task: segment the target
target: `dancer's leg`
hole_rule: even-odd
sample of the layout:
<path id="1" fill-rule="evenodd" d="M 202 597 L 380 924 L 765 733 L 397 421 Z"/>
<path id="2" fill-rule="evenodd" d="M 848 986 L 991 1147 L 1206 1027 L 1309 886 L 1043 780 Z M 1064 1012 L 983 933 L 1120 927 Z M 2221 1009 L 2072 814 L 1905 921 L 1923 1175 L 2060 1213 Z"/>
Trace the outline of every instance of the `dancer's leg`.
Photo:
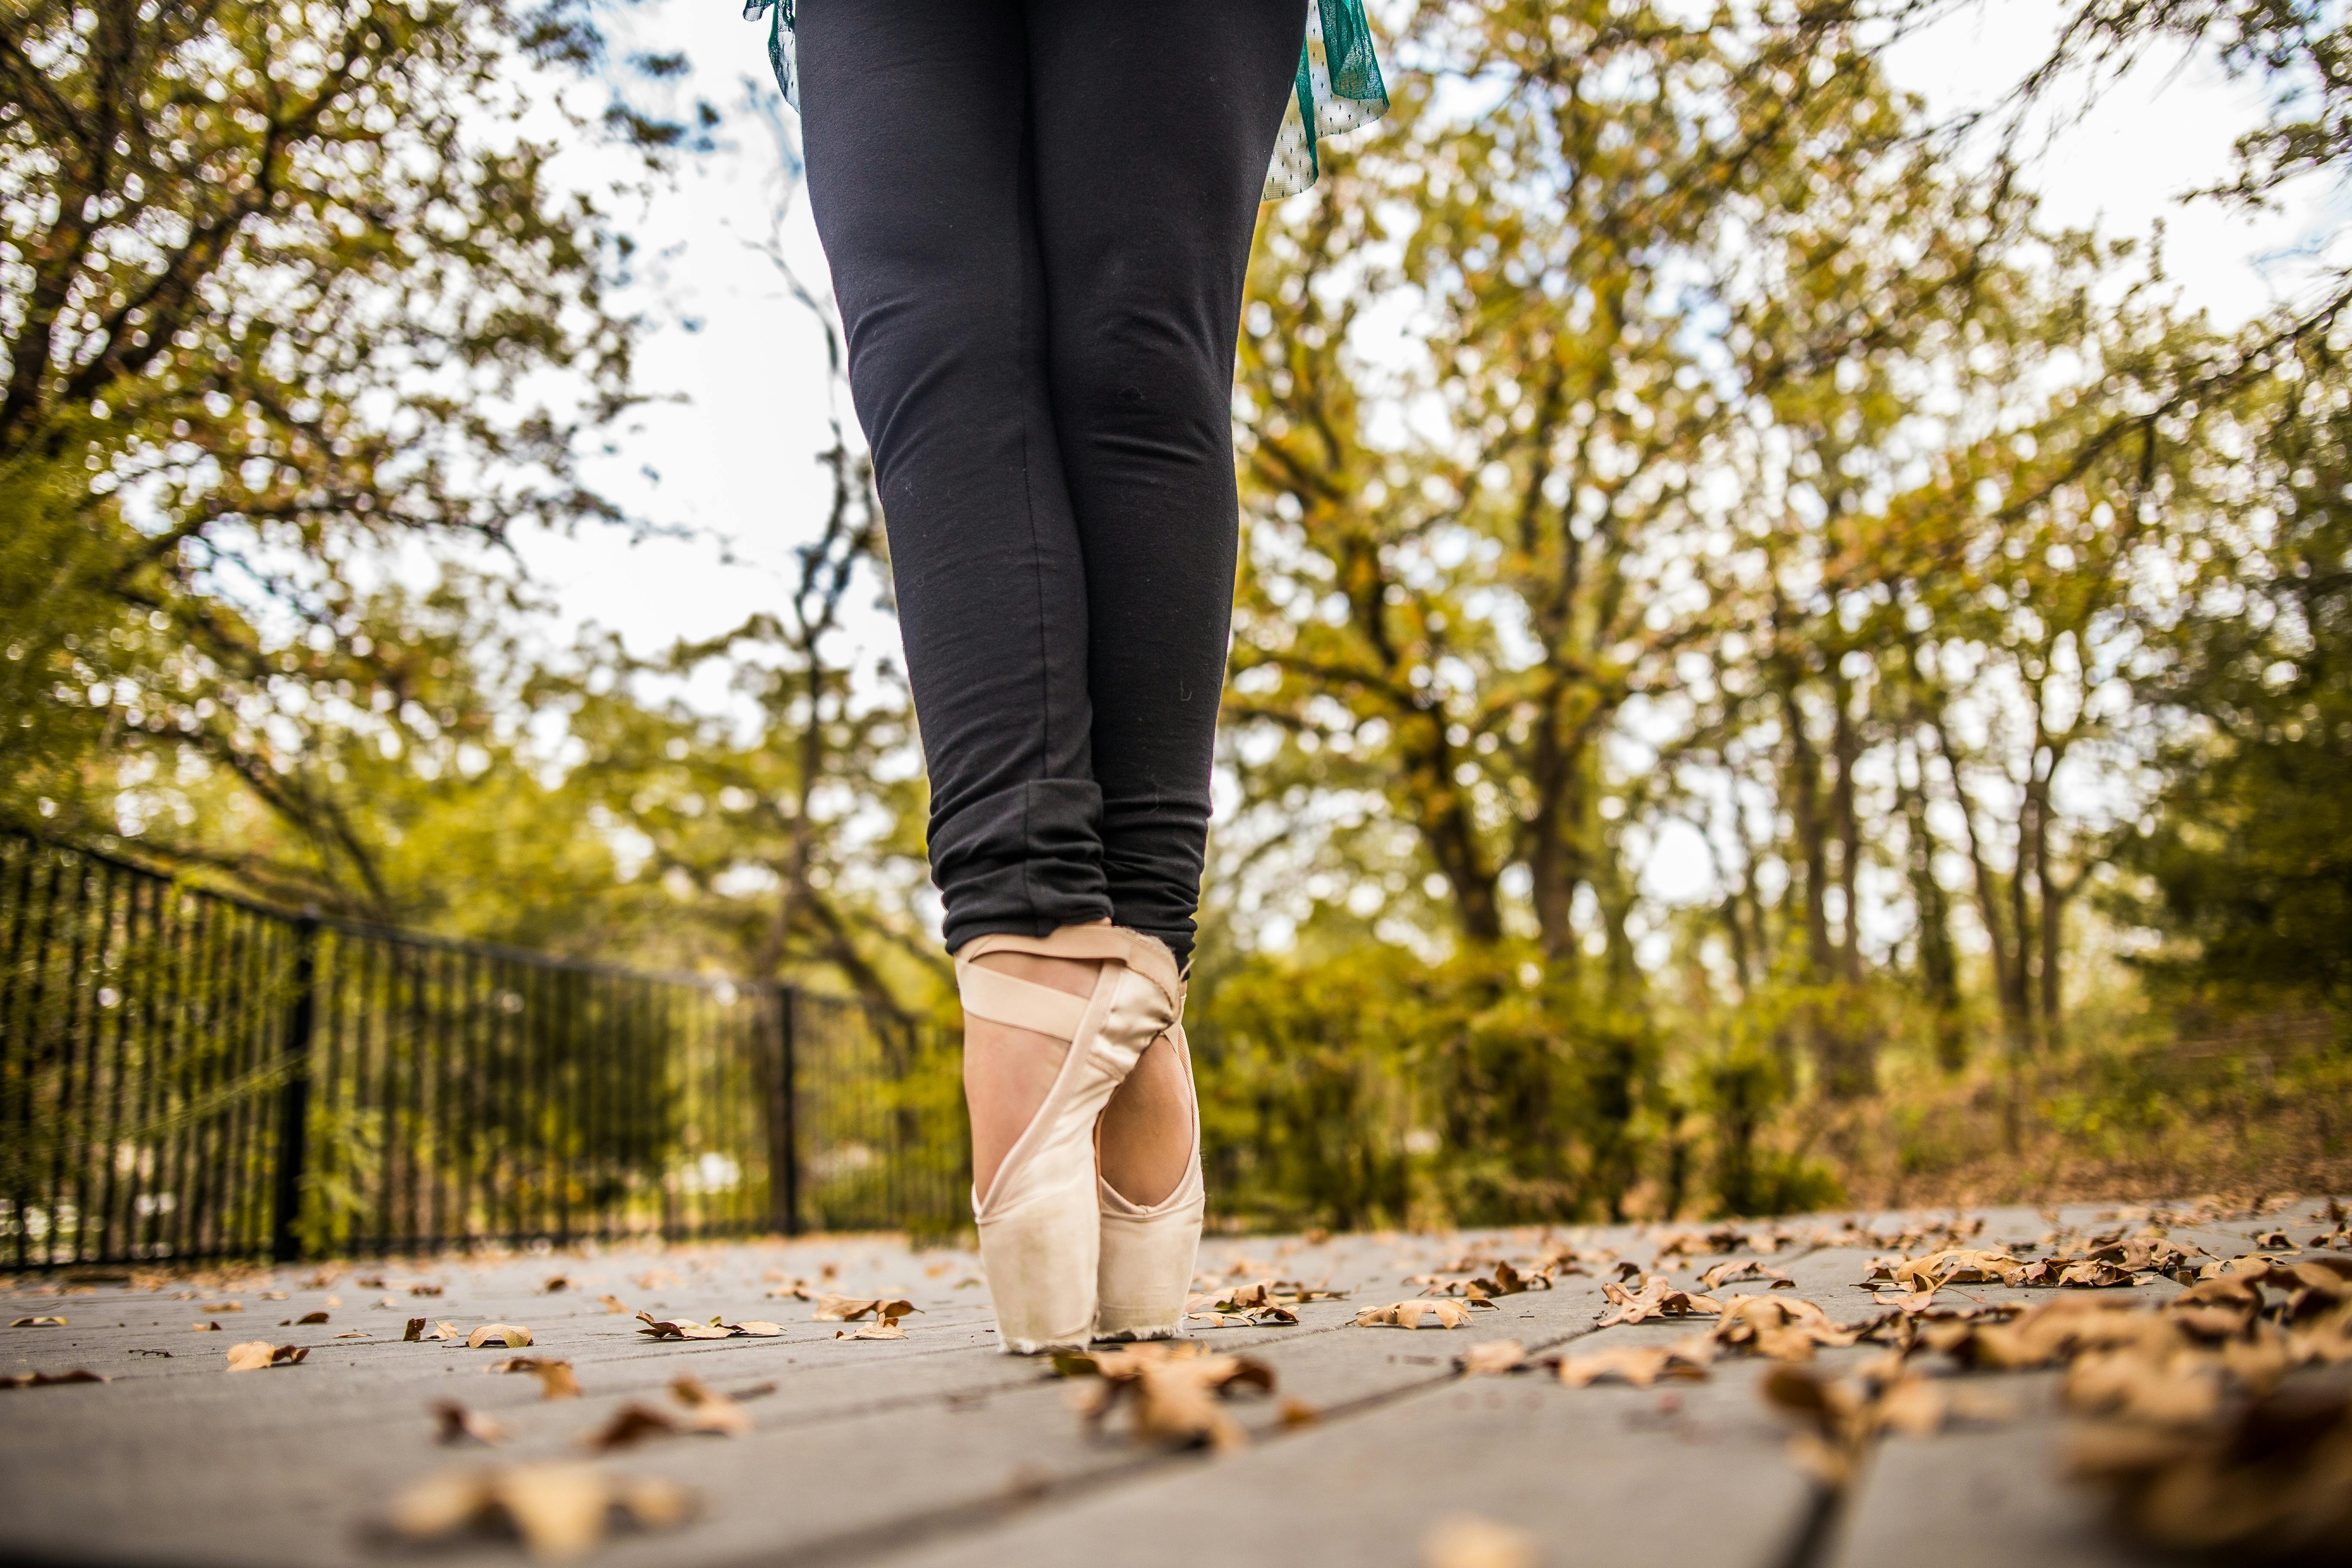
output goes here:
<path id="1" fill-rule="evenodd" d="M 1020 0 L 843 0 L 804 7 L 799 20 L 804 137 L 812 205 L 830 261 L 847 335 L 853 395 L 872 449 L 888 531 L 900 623 L 931 786 L 930 851 L 950 950 L 986 932 L 1036 935 L 1111 915 L 1098 840 L 1102 800 L 1090 768 L 1087 583 L 1047 391 L 1045 295 L 1036 237 L 1026 19 Z"/>
<path id="2" fill-rule="evenodd" d="M 1087 569 L 1094 775 L 1103 793 L 1103 858 L 1114 919 L 1190 955 L 1204 853 L 1213 744 L 1229 637 L 1237 523 L 1231 426 L 1232 377 L 1245 268 L 1268 159 L 1292 86 L 1306 18 L 1303 0 L 1028 0 L 1040 234 L 1046 279 L 1054 414 Z"/>
<path id="3" fill-rule="evenodd" d="M 1087 567 L 1094 773 L 1103 793 L 1103 859 L 1115 919 L 1190 956 L 1206 840 L 1213 737 L 1227 651 L 1237 531 L 1230 392 L 1244 276 L 1266 165 L 1293 83 L 1306 16 L 1299 0 L 1029 0 L 1039 225 L 1046 279 L 1054 412 Z M 1189 1167 L 1194 1116 L 1191 1079 L 1171 1038 L 1155 1043 L 1106 1110 L 1101 1142 L 1104 1179 L 1128 1198 L 1148 1206 L 1172 1192 Z"/>

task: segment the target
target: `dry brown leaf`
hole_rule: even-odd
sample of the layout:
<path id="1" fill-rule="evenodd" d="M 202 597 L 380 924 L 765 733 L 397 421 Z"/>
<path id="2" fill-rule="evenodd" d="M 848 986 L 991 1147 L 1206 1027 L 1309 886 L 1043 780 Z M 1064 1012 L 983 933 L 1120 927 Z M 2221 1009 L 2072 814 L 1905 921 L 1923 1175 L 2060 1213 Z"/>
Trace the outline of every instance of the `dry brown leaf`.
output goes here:
<path id="1" fill-rule="evenodd" d="M 710 1389 L 689 1374 L 675 1378 L 670 1385 L 672 1395 L 688 1409 L 685 1423 L 688 1430 L 724 1436 L 740 1436 L 753 1430 L 753 1421 L 734 1397 Z M 773 1391 L 772 1384 L 763 1392 Z"/>
<path id="2" fill-rule="evenodd" d="M 2078 1428 L 2068 1458 L 2071 1475 L 2106 1492 L 2113 1519 L 2129 1534 L 2161 1549 L 2229 1553 L 2231 1560 L 2340 1560 L 2344 1542 L 2352 1535 L 2352 1393 L 2340 1384 L 2286 1387 L 2241 1405 L 2228 1405 L 2201 1424 L 2169 1427 L 2119 1420 Z"/>
<path id="3" fill-rule="evenodd" d="M 697 1505 L 694 1494 L 664 1478 L 612 1476 L 590 1465 L 555 1462 L 437 1474 L 406 1489 L 393 1502 L 389 1522 L 396 1533 L 415 1541 L 436 1541 L 467 1531 L 505 1526 L 519 1535 L 534 1559 L 559 1563 L 580 1556 L 603 1540 L 614 1510 L 644 1529 L 671 1528 L 691 1515 Z"/>
<path id="4" fill-rule="evenodd" d="M 1645 1345 L 1618 1345 L 1580 1357 L 1564 1358 L 1558 1363 L 1557 1374 L 1562 1384 L 1580 1388 L 1605 1379 L 1614 1379 L 1639 1387 L 1647 1387 L 1662 1376 L 1696 1381 L 1706 1380 L 1716 1349 L 1711 1335 L 1695 1332 L 1665 1346 Z"/>
<path id="5" fill-rule="evenodd" d="M 897 1322 L 893 1321 L 861 1325 L 852 1330 L 837 1331 L 834 1337 L 837 1340 L 900 1340 L 906 1338 L 906 1331 Z"/>
<path id="6" fill-rule="evenodd" d="M 497 1373 L 528 1373 L 539 1377 L 542 1387 L 542 1397 L 551 1400 L 580 1397 L 581 1391 L 571 1363 L 564 1360 L 521 1356 L 508 1358 L 492 1365 L 490 1372 Z"/>
<path id="7" fill-rule="evenodd" d="M 455 1400 L 442 1399 L 435 1402 L 432 1407 L 438 1423 L 436 1440 L 446 1445 L 469 1439 L 488 1446 L 504 1441 L 510 1435 L 504 1426 L 488 1414 L 475 1411 Z"/>
<path id="8" fill-rule="evenodd" d="M 427 1319 L 420 1317 L 407 1320 L 403 1335 L 403 1342 L 415 1342 L 421 1341 Z"/>
<path id="9" fill-rule="evenodd" d="M 412 1297 L 430 1298 L 443 1296 L 445 1288 L 441 1284 L 429 1282 L 416 1282 L 409 1286 L 408 1292 Z"/>
<path id="10" fill-rule="evenodd" d="M 1098 1424 L 1122 1402 L 1132 1408 L 1132 1432 L 1138 1437 L 1185 1446 L 1202 1444 L 1223 1451 L 1245 1446 L 1245 1435 L 1223 1408 L 1221 1401 L 1244 1389 L 1270 1394 L 1276 1384 L 1272 1367 L 1249 1356 L 1207 1352 L 1181 1342 L 1150 1342 L 1087 1355 L 1055 1355 L 1055 1368 L 1066 1377 L 1089 1380 L 1077 1391 L 1076 1408 L 1089 1425 Z"/>
<path id="11" fill-rule="evenodd" d="M 1354 1321 L 1356 1327 L 1384 1326 L 1410 1330 L 1430 1327 L 1448 1330 L 1460 1327 L 1469 1322 L 1474 1307 L 1492 1305 L 1487 1302 L 1420 1300 L 1396 1303 L 1391 1306 L 1360 1309 Z"/>
<path id="12" fill-rule="evenodd" d="M 1678 1318 L 1717 1315 L 1724 1310 L 1721 1301 L 1675 1287 L 1665 1275 L 1652 1275 L 1643 1279 L 1640 1291 L 1630 1291 L 1617 1281 L 1603 1281 L 1603 1295 L 1611 1306 L 1596 1322 L 1597 1329 L 1643 1321 L 1654 1318 Z"/>
<path id="13" fill-rule="evenodd" d="M 226 1353 L 228 1372 L 235 1373 L 268 1369 L 275 1366 L 299 1364 L 307 1355 L 307 1347 L 287 1345 L 275 1347 L 267 1341 L 245 1342 L 230 1347 Z"/>
<path id="14" fill-rule="evenodd" d="M 682 1408 L 680 1413 L 634 1402 L 619 1407 L 603 1426 L 582 1440 L 584 1446 L 596 1454 L 631 1446 L 653 1436 L 696 1434 L 737 1436 L 753 1430 L 752 1419 L 731 1397 L 710 1390 L 692 1376 L 681 1376 L 672 1381 L 671 1393 Z"/>
<path id="15" fill-rule="evenodd" d="M 1423 1543 L 1422 1560 L 1426 1568 L 1535 1568 L 1541 1559 L 1534 1538 L 1524 1531 L 1488 1519 L 1464 1515 L 1444 1519 L 1431 1528 Z"/>
<path id="16" fill-rule="evenodd" d="M 329 1312 L 325 1310 L 314 1310 L 291 1321 L 289 1324 L 280 1324 L 284 1326 L 322 1324 L 331 1321 Z"/>
<path id="17" fill-rule="evenodd" d="M 1843 1348 L 1857 1342 L 1864 1330 L 1834 1324 L 1818 1304 L 1801 1298 L 1740 1293 L 1723 1302 L 1720 1319 L 1713 1332 L 1718 1343 L 1735 1350 L 1786 1362 L 1811 1360 L 1818 1348 Z"/>
<path id="18" fill-rule="evenodd" d="M 1321 1421 L 1320 1409 L 1307 1402 L 1294 1396 L 1286 1396 L 1277 1405 L 1276 1419 L 1286 1429 L 1316 1425 Z"/>
<path id="19" fill-rule="evenodd" d="M 532 1331 L 526 1326 L 503 1323 L 489 1323 L 478 1326 L 466 1336 L 467 1349 L 478 1349 L 493 1342 L 509 1350 L 529 1347 L 533 1342 Z"/>
<path id="20" fill-rule="evenodd" d="M 899 1300 L 847 1298 L 827 1291 L 817 1302 L 812 1320 L 822 1321 L 856 1321 L 869 1315 L 887 1322 L 918 1311 L 908 1300 Z"/>
<path id="21" fill-rule="evenodd" d="M 604 1308 L 608 1315 L 625 1315 L 630 1313 L 631 1310 L 616 1297 L 610 1294 L 602 1294 L 596 1300 Z"/>
<path id="22" fill-rule="evenodd" d="M 651 1291 L 678 1285 L 682 1282 L 677 1274 L 667 1268 L 656 1268 L 636 1277 L 634 1281 L 641 1290 Z"/>
<path id="23" fill-rule="evenodd" d="M 656 1339 L 720 1339 L 731 1337 L 733 1331 L 715 1322 L 709 1323 L 656 1320 L 649 1312 L 640 1311 L 635 1316 L 647 1326 L 637 1331 Z"/>
<path id="24" fill-rule="evenodd" d="M 1465 1376 L 1493 1375 L 1511 1372 L 1526 1363 L 1525 1347 L 1516 1340 L 1500 1340 L 1474 1344 L 1455 1359 L 1456 1368 Z"/>
<path id="25" fill-rule="evenodd" d="M 1754 1260 L 1740 1261 L 1727 1260 L 1712 1266 L 1700 1275 L 1698 1283 L 1702 1290 L 1711 1295 L 1727 1284 L 1761 1280 L 1769 1281 L 1770 1289 L 1793 1289 L 1794 1282 L 1789 1276 Z"/>
<path id="26" fill-rule="evenodd" d="M 761 1321 L 747 1321 L 740 1322 L 723 1325 L 738 1335 L 752 1337 L 779 1337 L 785 1332 L 782 1326 L 774 1322 Z"/>
<path id="27" fill-rule="evenodd" d="M 453 1321 L 438 1321 L 433 1329 L 424 1333 L 421 1338 L 427 1341 L 454 1341 L 465 1339 L 467 1334 Z"/>
<path id="28" fill-rule="evenodd" d="M 200 1305 L 200 1310 L 208 1313 L 216 1312 L 240 1312 L 246 1310 L 242 1303 L 235 1301 L 226 1301 L 217 1303 L 205 1303 Z"/>
<path id="29" fill-rule="evenodd" d="M 552 1294 L 577 1288 L 579 1282 L 567 1275 L 556 1274 L 547 1278 L 539 1288 L 539 1294 Z"/>
<path id="30" fill-rule="evenodd" d="M 0 1375 L 0 1387 L 16 1388 L 108 1382 L 108 1378 L 87 1369 L 75 1369 L 60 1373 L 25 1372 Z"/>
<path id="31" fill-rule="evenodd" d="M 68 1326 L 68 1321 L 66 1318 L 58 1316 L 29 1316 L 17 1318 L 11 1322 L 10 1327 Z"/>
<path id="32" fill-rule="evenodd" d="M 222 1325 L 215 1321 L 199 1321 L 192 1325 L 192 1331 L 224 1331 Z"/>

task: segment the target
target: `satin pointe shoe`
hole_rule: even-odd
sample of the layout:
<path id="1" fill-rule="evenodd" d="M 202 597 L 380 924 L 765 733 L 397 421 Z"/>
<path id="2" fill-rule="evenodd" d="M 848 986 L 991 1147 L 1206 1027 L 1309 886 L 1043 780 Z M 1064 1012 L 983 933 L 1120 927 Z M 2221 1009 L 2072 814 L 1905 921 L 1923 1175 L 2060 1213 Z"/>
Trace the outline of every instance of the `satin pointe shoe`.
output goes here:
<path id="1" fill-rule="evenodd" d="M 1105 1178 L 1098 1180 L 1100 1238 L 1096 1338 L 1108 1340 L 1171 1339 L 1180 1331 L 1195 1268 L 1205 1205 L 1199 1111 L 1189 1047 L 1181 1022 L 1185 989 L 1180 985 L 1176 1000 L 1177 1017 L 1166 1033 L 1181 1068 L 1186 1107 L 1191 1121 L 1190 1149 L 1184 1173 L 1173 1190 L 1155 1205 L 1141 1205 L 1127 1198 Z"/>
<path id="2" fill-rule="evenodd" d="M 1055 1082 L 1025 1130 L 1008 1152 L 985 1193 L 973 1192 L 974 1216 L 1002 1346 L 1010 1354 L 1085 1349 L 1096 1326 L 1100 1237 L 1095 1127 L 1104 1107 L 1151 1042 L 1175 1026 L 1181 986 L 1172 955 L 1158 940 L 1119 927 L 1100 924 L 1063 927 L 1045 938 L 991 933 L 966 943 L 954 955 L 960 996 L 966 1014 L 1069 1041 Z M 1083 997 L 982 967 L 973 962 L 993 952 L 1100 963 L 1092 994 Z"/>

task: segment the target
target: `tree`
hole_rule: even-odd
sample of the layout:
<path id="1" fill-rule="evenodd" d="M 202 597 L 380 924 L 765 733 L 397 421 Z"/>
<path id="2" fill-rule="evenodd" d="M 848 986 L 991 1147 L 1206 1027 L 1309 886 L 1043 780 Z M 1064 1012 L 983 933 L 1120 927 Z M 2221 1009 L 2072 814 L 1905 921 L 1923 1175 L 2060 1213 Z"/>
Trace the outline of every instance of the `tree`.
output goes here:
<path id="1" fill-rule="evenodd" d="M 406 534 L 499 541 L 525 520 L 562 524 L 616 516 L 578 477 L 583 438 L 626 405 L 634 324 L 607 303 L 630 247 L 592 201 L 564 188 L 551 169 L 565 137 L 601 133 L 555 93 L 565 78 L 603 69 L 603 43 L 585 1 L 302 0 L 297 4 L 30 0 L 0 18 L 0 492 L 7 510 L 0 592 L 11 613 L 2 700 L 14 722 L 0 810 L 79 833 L 113 831 L 111 783 L 126 757 L 149 769 L 196 755 L 234 775 L 302 839 L 323 876 L 381 905 L 386 892 L 349 809 L 303 750 L 311 718 L 343 689 L 400 675 L 400 658 L 361 630 L 363 557 Z M 615 100 L 604 120 L 660 164 L 690 133 Z M 567 405 L 532 402 L 528 388 L 551 371 L 577 390 Z M 527 133 L 524 112 L 554 104 L 558 129 Z"/>

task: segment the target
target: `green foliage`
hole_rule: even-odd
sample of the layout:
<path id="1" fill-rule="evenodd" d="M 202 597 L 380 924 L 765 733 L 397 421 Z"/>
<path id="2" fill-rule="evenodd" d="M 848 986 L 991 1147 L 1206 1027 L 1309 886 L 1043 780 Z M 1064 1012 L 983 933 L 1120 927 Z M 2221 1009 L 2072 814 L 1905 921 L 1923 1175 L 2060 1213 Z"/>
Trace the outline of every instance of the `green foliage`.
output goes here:
<path id="1" fill-rule="evenodd" d="M 1377 1224 L 1474 1224 L 1622 1215 L 1652 1135 L 1657 1048 L 1638 1020 L 1612 1016 L 1572 983 L 1547 982 L 1530 949 L 1478 950 L 1433 965 L 1361 944 L 1305 965 L 1255 958 L 1216 978 L 1192 1037 L 1203 1092 L 1203 1148 L 1224 1215 L 1251 1222 L 1357 1227 Z"/>

